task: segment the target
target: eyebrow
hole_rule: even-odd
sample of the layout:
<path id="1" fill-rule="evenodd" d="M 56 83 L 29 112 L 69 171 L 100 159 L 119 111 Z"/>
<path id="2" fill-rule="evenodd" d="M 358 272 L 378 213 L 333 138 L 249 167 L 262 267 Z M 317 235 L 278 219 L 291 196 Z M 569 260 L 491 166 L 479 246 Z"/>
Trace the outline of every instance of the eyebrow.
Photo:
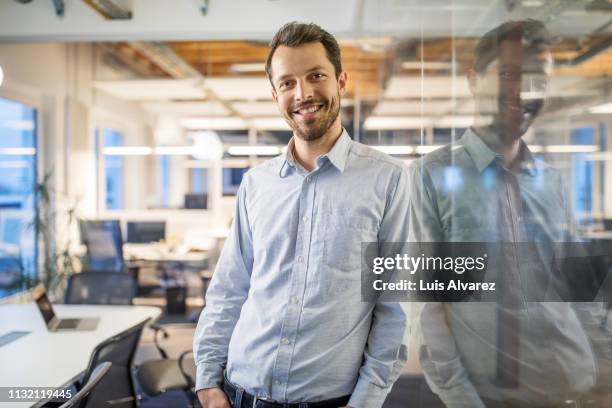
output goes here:
<path id="1" fill-rule="evenodd" d="M 324 69 L 324 67 L 320 65 L 318 65 L 316 66 L 311 68 L 306 71 L 306 74 L 316 71 Z M 294 76 L 291 74 L 287 74 L 280 77 L 276 80 L 276 82 L 280 82 L 288 78 Z"/>

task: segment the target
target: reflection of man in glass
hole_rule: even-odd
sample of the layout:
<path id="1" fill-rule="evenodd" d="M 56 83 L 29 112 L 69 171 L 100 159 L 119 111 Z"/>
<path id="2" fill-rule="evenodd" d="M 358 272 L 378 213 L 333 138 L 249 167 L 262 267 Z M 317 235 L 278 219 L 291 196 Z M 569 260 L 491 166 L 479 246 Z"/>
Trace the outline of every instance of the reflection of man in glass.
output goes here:
<path id="1" fill-rule="evenodd" d="M 419 241 L 531 243 L 535 250 L 531 256 L 546 252 L 544 247 L 550 243 L 569 241 L 571 234 L 568 206 L 560 173 L 534 158 L 521 138 L 541 110 L 551 67 L 550 39 L 544 25 L 532 20 L 503 24 L 483 36 L 476 47 L 474 64 L 468 75 L 469 85 L 475 100 L 475 122 L 456 144 L 437 150 L 412 166 L 413 186 L 410 209 L 411 240 Z M 537 303 L 524 301 L 522 292 L 538 285 L 532 266 L 543 260 L 525 260 L 525 253 L 516 251 L 506 254 L 504 278 L 511 280 L 511 293 L 498 303 L 426 303 L 420 310 L 417 333 L 419 358 L 428 382 L 447 407 L 551 407 L 572 406 L 595 384 L 596 368 L 589 333 L 595 329 L 592 312 L 568 303 Z"/>

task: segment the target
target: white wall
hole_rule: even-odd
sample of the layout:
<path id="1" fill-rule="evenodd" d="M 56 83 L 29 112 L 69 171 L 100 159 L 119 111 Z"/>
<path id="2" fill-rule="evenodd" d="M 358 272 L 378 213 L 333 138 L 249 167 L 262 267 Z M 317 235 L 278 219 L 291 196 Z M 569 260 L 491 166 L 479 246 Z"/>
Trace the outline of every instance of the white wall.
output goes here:
<path id="1" fill-rule="evenodd" d="M 39 115 L 39 176 L 53 169 L 53 189 L 68 201 L 80 198 L 79 213 L 87 218 L 97 215 L 96 167 L 94 137 L 95 126 L 108 124 L 120 126 L 126 136 L 126 144 L 147 144 L 153 141 L 149 115 L 140 108 L 138 104 L 119 100 L 96 92 L 91 85 L 98 71 L 103 71 L 107 77 L 113 73 L 117 78 L 127 75 L 99 64 L 96 48 L 90 44 L 77 44 L 39 43 L 35 44 L 0 44 L 0 62 L 5 74 L 5 79 L 0 91 L 0 96 L 22 102 L 35 107 Z M 129 200 L 136 200 L 148 186 L 135 176 L 126 182 L 133 187 L 129 193 Z M 58 218 L 58 233 L 63 234 L 62 228 L 66 223 L 62 218 Z M 145 169 L 131 173 L 147 173 Z M 59 207 L 64 208 L 67 202 L 62 202 Z"/>

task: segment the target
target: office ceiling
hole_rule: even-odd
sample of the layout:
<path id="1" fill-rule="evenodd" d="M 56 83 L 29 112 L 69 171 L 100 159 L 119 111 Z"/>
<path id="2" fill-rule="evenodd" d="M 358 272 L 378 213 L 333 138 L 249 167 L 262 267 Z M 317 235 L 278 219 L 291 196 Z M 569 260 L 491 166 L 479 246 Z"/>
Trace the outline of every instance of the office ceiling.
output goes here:
<path id="1" fill-rule="evenodd" d="M 55 41 L 59 40 L 96 41 L 144 40 L 151 41 L 190 40 L 248 39 L 268 41 L 278 27 L 289 21 L 315 21 L 337 36 L 343 38 L 371 36 L 391 36 L 405 38 L 474 37 L 482 34 L 491 27 L 509 19 L 537 18 L 548 22 L 552 33 L 575 36 L 590 33 L 608 21 L 611 6 L 608 0 L 414 0 L 312 0 L 308 1 L 286 0 L 107 0 L 103 1 L 76 0 L 29 1 L 4 0 L 0 6 L 0 41 Z M 96 3 L 112 3 L 129 12 L 126 19 L 116 12 L 108 15 L 101 13 Z M 59 18 L 53 5 L 64 3 L 63 15 Z"/>
<path id="2" fill-rule="evenodd" d="M 99 77 L 95 88 L 120 98 L 140 101 L 152 113 L 180 116 L 235 117 L 244 125 L 246 119 L 271 126 L 278 114 L 270 96 L 270 87 L 263 72 L 263 63 L 267 54 L 267 43 L 277 28 L 287 21 L 315 21 L 337 36 L 341 42 L 344 67 L 349 75 L 349 88 L 344 107 L 360 100 L 361 116 L 377 116 L 470 114 L 470 97 L 464 75 L 471 63 L 473 49 L 479 36 L 499 23 L 510 19 L 535 18 L 543 20 L 557 39 L 554 48 L 556 65 L 551 92 L 553 97 L 572 99 L 600 93 L 612 70 L 612 13 L 610 0 L 563 1 L 550 0 L 312 0 L 308 2 L 288 0 L 110 0 L 129 13 L 105 14 L 94 8 L 89 0 L 65 1 L 64 17 L 57 17 L 52 2 L 33 1 L 26 4 L 7 0 L 0 5 L 0 41 L 94 41 L 102 56 L 132 73 L 126 80 L 112 82 Z M 211 118 L 207 123 L 218 123 Z"/>

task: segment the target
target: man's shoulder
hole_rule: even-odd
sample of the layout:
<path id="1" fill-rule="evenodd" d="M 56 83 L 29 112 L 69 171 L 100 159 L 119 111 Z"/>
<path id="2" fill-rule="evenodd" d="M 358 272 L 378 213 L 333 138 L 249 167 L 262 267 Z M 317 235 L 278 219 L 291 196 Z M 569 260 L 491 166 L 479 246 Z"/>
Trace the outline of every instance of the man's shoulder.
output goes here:
<path id="1" fill-rule="evenodd" d="M 355 141 L 351 141 L 351 147 L 348 154 L 357 160 L 361 160 L 370 161 L 380 166 L 386 167 L 392 170 L 400 171 L 404 171 L 406 167 L 405 163 L 400 159 L 393 157 L 374 148 Z"/>
<path id="2" fill-rule="evenodd" d="M 276 173 L 278 174 L 282 165 L 285 160 L 285 155 L 281 154 L 258 164 L 250 168 L 245 175 L 254 176 Z"/>

